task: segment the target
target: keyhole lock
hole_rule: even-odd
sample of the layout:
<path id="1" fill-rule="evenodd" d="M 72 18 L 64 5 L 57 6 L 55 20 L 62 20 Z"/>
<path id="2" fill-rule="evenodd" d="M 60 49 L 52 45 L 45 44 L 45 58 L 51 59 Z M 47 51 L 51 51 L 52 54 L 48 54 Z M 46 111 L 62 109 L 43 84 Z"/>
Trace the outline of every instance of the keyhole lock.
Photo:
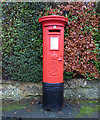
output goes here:
<path id="1" fill-rule="evenodd" d="M 63 59 L 59 58 L 58 57 L 58 61 L 61 61 Z"/>

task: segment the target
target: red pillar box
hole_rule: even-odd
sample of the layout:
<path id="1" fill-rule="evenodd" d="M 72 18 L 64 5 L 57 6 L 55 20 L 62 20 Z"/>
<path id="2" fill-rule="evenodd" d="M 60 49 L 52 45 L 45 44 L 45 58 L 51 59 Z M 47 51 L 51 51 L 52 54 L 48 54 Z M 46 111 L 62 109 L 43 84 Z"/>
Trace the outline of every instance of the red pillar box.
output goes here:
<path id="1" fill-rule="evenodd" d="M 39 18 L 39 23 L 41 23 L 43 28 L 43 108 L 47 110 L 54 111 L 61 109 L 61 108 L 63 104 L 63 60 L 64 42 L 64 27 L 66 23 L 67 21 L 68 23 L 68 18 L 62 16 L 54 15 L 49 15 L 51 16 L 46 16 Z"/>

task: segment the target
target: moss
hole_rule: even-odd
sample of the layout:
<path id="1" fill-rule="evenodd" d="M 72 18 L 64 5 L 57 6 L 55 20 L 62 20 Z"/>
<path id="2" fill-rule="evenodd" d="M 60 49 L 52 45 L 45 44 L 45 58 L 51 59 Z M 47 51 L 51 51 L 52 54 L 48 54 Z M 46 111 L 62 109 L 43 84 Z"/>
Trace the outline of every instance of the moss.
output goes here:
<path id="1" fill-rule="evenodd" d="M 21 105 L 20 103 L 14 103 L 16 104 L 8 105 L 3 104 L 2 107 L 2 111 L 5 112 L 11 111 L 14 110 L 19 110 L 24 108 L 28 105 L 26 104 Z"/>
<path id="2" fill-rule="evenodd" d="M 80 118 L 84 116 L 88 116 L 92 114 L 94 112 L 99 112 L 100 110 L 100 105 L 96 105 L 95 107 L 82 107 L 77 115 L 77 118 Z"/>
<path id="3" fill-rule="evenodd" d="M 0 107 L 0 113 L 2 111 L 2 107 Z"/>
<path id="4" fill-rule="evenodd" d="M 87 101 L 85 102 L 96 104 L 100 101 L 94 100 L 96 101 Z"/>
<path id="5" fill-rule="evenodd" d="M 80 103 L 85 103 L 83 102 L 87 103 L 98 104 L 100 102 L 97 100 L 80 100 Z"/>

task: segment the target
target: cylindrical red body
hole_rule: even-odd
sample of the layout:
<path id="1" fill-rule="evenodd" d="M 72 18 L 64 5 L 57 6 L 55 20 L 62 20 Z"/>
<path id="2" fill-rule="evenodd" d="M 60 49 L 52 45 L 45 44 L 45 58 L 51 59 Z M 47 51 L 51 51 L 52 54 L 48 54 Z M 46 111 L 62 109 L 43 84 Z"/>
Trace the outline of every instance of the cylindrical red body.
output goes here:
<path id="1" fill-rule="evenodd" d="M 50 83 L 59 83 L 63 82 L 63 58 L 64 42 L 64 27 L 66 23 L 67 21 L 68 23 L 68 18 L 62 16 L 52 15 L 50 16 L 45 16 L 40 18 L 39 21 L 42 24 L 43 28 L 43 82 Z"/>
<path id="2" fill-rule="evenodd" d="M 60 110 L 63 104 L 63 60 L 64 42 L 64 27 L 66 23 L 67 21 L 68 23 L 68 18 L 62 16 L 54 15 L 49 15 L 51 16 L 46 16 L 39 18 L 39 23 L 41 23 L 43 28 L 43 105 L 44 109 L 52 111 Z"/>

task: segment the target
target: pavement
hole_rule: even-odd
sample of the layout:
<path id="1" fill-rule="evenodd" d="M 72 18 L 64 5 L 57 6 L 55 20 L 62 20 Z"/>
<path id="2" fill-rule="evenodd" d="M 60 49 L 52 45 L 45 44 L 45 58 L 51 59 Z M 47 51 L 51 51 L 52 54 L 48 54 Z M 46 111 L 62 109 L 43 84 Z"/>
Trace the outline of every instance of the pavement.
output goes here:
<path id="1" fill-rule="evenodd" d="M 90 118 L 94 120 L 99 120 L 100 116 L 99 117 L 100 111 L 100 105 L 98 105 L 97 101 L 93 102 L 87 102 L 85 101 L 81 102 L 77 101 L 77 102 L 73 100 L 71 103 L 70 100 L 64 100 L 64 104 L 61 110 L 54 112 L 46 111 L 42 108 L 42 104 L 41 100 L 37 100 L 32 98 L 30 99 L 26 99 L 18 101 L 12 100 L 4 100 L 2 104 L 3 109 L 2 114 L 2 120 L 22 120 L 26 118 L 30 120 L 32 118 L 38 118 L 39 120 L 43 118 L 48 118 L 46 119 L 55 118 L 60 118 L 58 119 L 67 118 L 65 119 L 70 118 L 68 119 L 73 118 L 77 118 L 77 120 L 81 118 L 84 118 L 84 119 L 85 120 L 85 118 L 89 118 L 90 120 Z"/>

